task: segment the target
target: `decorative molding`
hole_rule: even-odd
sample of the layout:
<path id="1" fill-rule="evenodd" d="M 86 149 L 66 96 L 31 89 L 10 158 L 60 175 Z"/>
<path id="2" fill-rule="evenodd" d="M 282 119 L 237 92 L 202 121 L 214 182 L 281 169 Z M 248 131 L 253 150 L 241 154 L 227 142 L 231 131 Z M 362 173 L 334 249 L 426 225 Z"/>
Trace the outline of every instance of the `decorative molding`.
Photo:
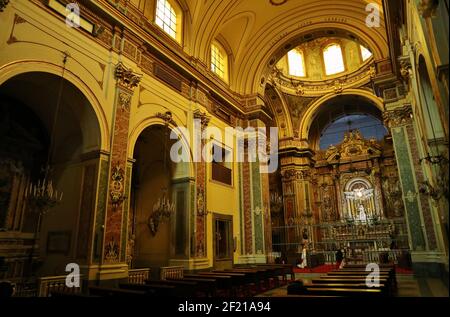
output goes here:
<path id="1" fill-rule="evenodd" d="M 111 179 L 111 183 L 110 194 L 111 202 L 115 210 L 125 199 L 124 192 L 124 171 L 120 164 L 118 164 L 112 168 Z"/>
<path id="2" fill-rule="evenodd" d="M 205 112 L 203 112 L 198 109 L 193 112 L 194 118 L 195 119 L 200 119 L 201 121 L 201 128 L 202 130 L 206 128 L 208 125 L 210 121 L 211 117 Z"/>
<path id="3" fill-rule="evenodd" d="M 291 170 L 287 170 L 281 171 L 281 174 L 283 182 L 287 182 L 297 180 L 304 180 L 308 179 L 310 175 L 310 171 L 306 170 L 299 170 L 289 169 Z"/>
<path id="4" fill-rule="evenodd" d="M 381 155 L 381 146 L 377 143 L 376 139 L 369 139 L 371 140 L 364 139 L 359 130 L 353 130 L 345 133 L 343 142 L 337 146 L 330 145 L 325 154 L 325 159 L 330 162 L 331 161 L 350 159 L 355 156 L 368 155 L 368 156 L 377 155 L 377 156 Z"/>
<path id="5" fill-rule="evenodd" d="M 412 76 L 412 68 L 411 61 L 409 57 L 410 56 L 402 56 L 398 58 L 398 59 L 400 66 L 400 72 L 401 76 L 405 79 L 406 82 L 409 81 L 410 76 Z"/>
<path id="6" fill-rule="evenodd" d="M 362 86 L 369 83 L 379 75 L 376 70 L 375 63 L 372 62 L 367 64 L 356 70 L 348 74 L 342 76 L 338 78 L 326 79 L 318 81 L 316 80 L 299 80 L 285 75 L 281 70 L 274 66 L 270 73 L 267 82 L 271 83 L 272 87 L 277 87 L 281 91 L 287 94 L 301 96 L 315 97 L 330 93 L 341 93 L 343 90 Z"/>
<path id="7" fill-rule="evenodd" d="M 122 62 L 120 62 L 116 65 L 115 72 L 115 77 L 118 82 L 118 84 L 127 89 L 132 90 L 139 84 L 142 78 L 142 74 L 135 73 L 131 68 L 127 68 Z"/>
<path id="8" fill-rule="evenodd" d="M 9 3 L 11 1 L 7 0 L 0 0 L 0 12 L 3 12 L 6 7 Z"/>
<path id="9" fill-rule="evenodd" d="M 131 95 L 127 93 L 121 92 L 120 91 L 118 101 L 120 107 L 124 110 L 130 110 L 131 100 Z"/>
<path id="10" fill-rule="evenodd" d="M 343 86 L 343 82 L 340 80 L 336 80 L 334 83 L 334 92 L 335 94 L 339 94 L 343 92 L 344 87 Z"/>
<path id="11" fill-rule="evenodd" d="M 162 119 L 165 123 L 167 125 L 171 124 L 175 126 L 176 126 L 176 123 L 173 118 L 172 112 L 168 111 L 164 112 L 166 113 L 161 113 L 159 112 L 155 114 L 155 117 Z"/>
<path id="12" fill-rule="evenodd" d="M 420 0 L 418 4 L 418 10 L 420 14 L 421 14 L 423 18 L 427 18 L 435 16 L 436 10 L 439 4 L 439 0 Z"/>
<path id="13" fill-rule="evenodd" d="M 396 128 L 395 127 L 409 123 L 410 123 L 413 115 L 412 108 L 410 104 L 408 104 L 401 107 L 392 110 L 388 110 L 383 112 L 383 120 L 386 125 L 387 126 L 391 128 Z"/>
<path id="14" fill-rule="evenodd" d="M 274 6 L 279 6 L 284 4 L 289 0 L 269 0 L 270 4 Z"/>

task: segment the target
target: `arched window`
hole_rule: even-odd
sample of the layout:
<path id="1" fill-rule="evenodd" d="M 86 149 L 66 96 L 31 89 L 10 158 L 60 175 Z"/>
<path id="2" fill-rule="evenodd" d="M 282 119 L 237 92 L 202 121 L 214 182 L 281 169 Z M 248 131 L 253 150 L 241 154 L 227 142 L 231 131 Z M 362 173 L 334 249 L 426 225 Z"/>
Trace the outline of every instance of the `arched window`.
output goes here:
<path id="1" fill-rule="evenodd" d="M 331 145 L 335 145 L 340 144 L 343 140 L 346 132 L 357 129 L 361 132 L 362 136 L 366 139 L 374 138 L 378 140 L 382 140 L 384 136 L 389 133 L 383 123 L 379 119 L 367 114 L 348 114 L 337 119 L 330 123 L 322 132 L 320 138 L 320 143 L 319 148 L 323 150 L 327 149 Z"/>
<path id="2" fill-rule="evenodd" d="M 211 46 L 211 70 L 222 79 L 227 82 L 228 80 L 228 56 L 224 48 L 216 41 L 214 41 Z"/>
<path id="3" fill-rule="evenodd" d="M 288 52 L 288 64 L 289 74 L 295 76 L 301 77 L 305 77 L 306 76 L 304 59 L 303 52 L 299 50 L 295 49 L 294 49 Z"/>
<path id="4" fill-rule="evenodd" d="M 155 19 L 155 23 L 166 32 L 166 33 L 179 42 L 181 42 L 181 9 L 174 3 L 170 1 L 166 0 L 157 0 L 156 9 Z"/>
<path id="5" fill-rule="evenodd" d="M 331 75 L 339 73 L 345 71 L 343 56 L 341 48 L 342 47 L 338 44 L 332 44 L 328 46 L 323 50 L 323 55 L 326 75 Z"/>
<path id="6" fill-rule="evenodd" d="M 361 45 L 360 44 L 360 49 L 361 55 L 363 62 L 372 57 L 372 54 L 370 50 L 369 50 L 365 47 Z"/>

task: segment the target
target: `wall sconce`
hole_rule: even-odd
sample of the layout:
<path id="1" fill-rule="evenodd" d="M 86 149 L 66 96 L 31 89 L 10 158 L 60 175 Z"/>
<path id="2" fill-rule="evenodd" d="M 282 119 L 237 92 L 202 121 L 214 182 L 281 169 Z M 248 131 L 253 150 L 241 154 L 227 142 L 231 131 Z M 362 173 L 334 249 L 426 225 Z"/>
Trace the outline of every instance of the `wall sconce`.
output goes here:
<path id="1" fill-rule="evenodd" d="M 419 192 L 430 197 L 435 201 L 439 200 L 444 196 L 448 198 L 449 194 L 448 182 L 444 182 L 440 176 L 438 179 L 438 186 L 435 187 L 430 184 L 428 180 L 425 181 L 420 183 L 419 188 Z"/>
<path id="2" fill-rule="evenodd" d="M 420 164 L 424 161 L 426 161 L 431 164 L 437 164 L 439 165 L 444 164 L 448 164 L 448 159 L 444 156 L 440 154 L 435 156 L 429 155 L 431 154 L 427 153 L 427 156 L 418 160 Z"/>

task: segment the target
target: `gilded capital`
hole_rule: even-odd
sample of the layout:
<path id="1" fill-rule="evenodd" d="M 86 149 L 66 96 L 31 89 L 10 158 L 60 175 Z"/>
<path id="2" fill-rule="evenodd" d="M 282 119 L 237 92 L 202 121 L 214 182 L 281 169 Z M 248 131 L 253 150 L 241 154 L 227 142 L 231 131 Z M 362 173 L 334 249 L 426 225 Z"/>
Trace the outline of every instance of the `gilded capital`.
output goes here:
<path id="1" fill-rule="evenodd" d="M 418 4 L 418 9 L 423 18 L 426 18 L 434 16 L 437 8 L 439 4 L 439 0 L 420 0 Z"/>
<path id="2" fill-rule="evenodd" d="M 6 7 L 10 1 L 8 0 L 0 0 L 0 12 L 3 12 Z"/>
<path id="3" fill-rule="evenodd" d="M 210 116 L 205 112 L 203 112 L 198 109 L 193 112 L 194 118 L 195 119 L 200 119 L 201 123 L 201 126 L 202 130 L 206 128 L 208 125 L 210 120 Z"/>
<path id="4" fill-rule="evenodd" d="M 130 90 L 132 90 L 139 84 L 141 79 L 142 79 L 142 75 L 140 74 L 135 73 L 131 68 L 127 68 L 122 62 L 120 62 L 116 65 L 115 72 L 115 77 L 119 85 Z"/>
<path id="5" fill-rule="evenodd" d="M 391 128 L 405 124 L 409 123 L 411 120 L 413 115 L 412 108 L 410 104 L 408 104 L 401 107 L 390 110 L 383 112 L 383 120 L 386 125 L 387 126 Z"/>

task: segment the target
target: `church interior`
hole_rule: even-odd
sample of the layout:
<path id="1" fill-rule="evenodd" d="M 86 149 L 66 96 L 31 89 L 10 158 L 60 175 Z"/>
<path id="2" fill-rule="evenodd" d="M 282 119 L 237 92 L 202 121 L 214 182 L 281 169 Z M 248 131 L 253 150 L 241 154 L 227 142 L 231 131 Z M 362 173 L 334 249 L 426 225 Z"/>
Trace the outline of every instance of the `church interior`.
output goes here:
<path id="1" fill-rule="evenodd" d="M 201 297 L 379 297 L 448 297 L 449 245 L 449 181 L 448 115 L 449 0 L 57 0 L 0 0 L 0 297 L 162 296 Z"/>

